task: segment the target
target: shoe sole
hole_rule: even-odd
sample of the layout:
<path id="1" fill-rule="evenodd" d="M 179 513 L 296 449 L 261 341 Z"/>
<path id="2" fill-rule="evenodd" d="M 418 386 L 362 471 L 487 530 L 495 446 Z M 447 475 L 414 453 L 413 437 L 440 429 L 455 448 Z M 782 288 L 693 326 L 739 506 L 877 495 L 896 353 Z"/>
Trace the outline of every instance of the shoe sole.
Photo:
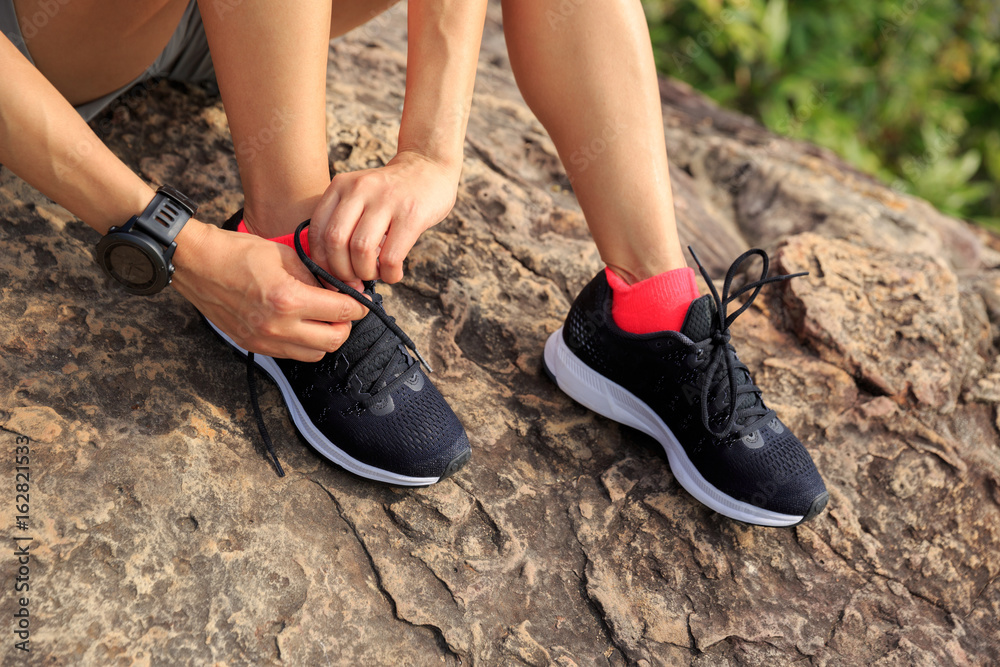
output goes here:
<path id="1" fill-rule="evenodd" d="M 284 375 L 273 358 L 265 355 L 254 354 L 254 363 L 274 381 L 281 393 L 298 432 L 309 444 L 325 457 L 351 473 L 372 480 L 400 486 L 429 486 L 453 474 L 469 460 L 471 452 L 467 450 L 458 456 L 447 465 L 442 475 L 437 477 L 413 477 L 387 471 L 364 463 L 352 457 L 329 440 L 313 423 L 302 406 Z M 217 335 L 223 339 L 226 343 L 245 357 L 248 353 L 206 318 L 203 318 Z"/>
<path id="2" fill-rule="evenodd" d="M 566 345 L 561 326 L 546 342 L 543 359 L 544 369 L 562 391 L 579 403 L 603 416 L 643 432 L 657 440 L 665 450 L 671 470 L 683 488 L 704 505 L 727 517 L 747 523 L 765 526 L 783 527 L 796 525 L 818 514 L 825 505 L 828 497 L 825 492 L 815 499 L 806 515 L 791 515 L 770 511 L 736 499 L 724 493 L 705 479 L 690 460 L 683 447 L 660 417 L 643 401 L 623 387 L 598 373 L 578 358 Z"/>

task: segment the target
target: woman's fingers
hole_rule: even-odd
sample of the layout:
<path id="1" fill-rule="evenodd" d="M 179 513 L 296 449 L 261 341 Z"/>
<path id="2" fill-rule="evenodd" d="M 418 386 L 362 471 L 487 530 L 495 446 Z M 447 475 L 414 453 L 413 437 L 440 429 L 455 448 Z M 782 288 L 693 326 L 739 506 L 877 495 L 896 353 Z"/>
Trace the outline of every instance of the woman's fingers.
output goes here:
<path id="1" fill-rule="evenodd" d="M 404 260 L 422 232 L 441 221 L 455 204 L 457 175 L 433 162 L 413 154 L 401 153 L 383 167 L 341 174 L 335 177 L 315 210 L 310 231 L 310 240 L 313 259 L 340 280 L 381 280 L 391 283 L 401 281 Z"/>
<path id="2" fill-rule="evenodd" d="M 306 298 L 301 310 L 301 320 L 306 321 L 313 321 L 325 323 L 352 322 L 363 318 L 368 312 L 366 307 L 348 295 L 323 288 L 311 288 L 302 295 Z"/>
<path id="3" fill-rule="evenodd" d="M 364 280 L 374 280 L 380 278 L 378 261 L 382 243 L 390 226 L 391 213 L 387 210 L 369 207 L 358 222 L 350 242 L 350 252 L 352 268 L 355 275 Z"/>
<path id="4" fill-rule="evenodd" d="M 326 267 L 332 275 L 344 281 L 360 279 L 358 275 L 354 273 L 351 257 L 350 244 L 359 220 L 364 213 L 366 202 L 359 198 L 340 199 L 327 221 L 320 221 L 320 238 L 325 254 Z"/>
<path id="5" fill-rule="evenodd" d="M 368 309 L 351 297 L 319 286 L 291 248 L 250 235 L 224 231 L 207 226 L 208 240 L 188 248 L 175 274 L 175 284 L 180 292 L 211 321 L 245 349 L 270 356 L 316 362 L 327 353 L 338 349 L 350 334 L 352 321 L 364 317 Z"/>
<path id="6" fill-rule="evenodd" d="M 419 227 L 402 225 L 390 225 L 389 230 L 379 253 L 379 273 L 381 280 L 390 284 L 398 282 L 403 278 L 403 262 L 424 229 Z"/>

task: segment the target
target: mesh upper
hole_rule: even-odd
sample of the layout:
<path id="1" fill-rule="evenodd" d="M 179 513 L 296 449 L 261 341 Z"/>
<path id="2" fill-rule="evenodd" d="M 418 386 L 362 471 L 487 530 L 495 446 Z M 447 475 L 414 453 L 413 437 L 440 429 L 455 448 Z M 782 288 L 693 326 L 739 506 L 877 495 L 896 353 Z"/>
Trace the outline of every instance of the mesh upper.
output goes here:
<path id="1" fill-rule="evenodd" d="M 408 367 L 405 357 L 396 345 L 388 345 L 365 359 L 356 368 L 351 358 L 356 362 L 380 337 L 385 328 L 380 320 L 370 315 L 381 327 L 357 326 L 343 347 L 316 364 L 285 360 L 277 360 L 311 420 L 333 444 L 364 463 L 400 474 L 412 476 L 439 476 L 450 462 L 470 447 L 463 427 L 448 404 L 416 363 Z M 387 361 L 402 369 L 407 379 L 390 391 L 377 392 L 371 408 L 365 406 L 362 399 L 369 398 L 362 383 L 372 384 L 381 374 Z M 386 405 L 389 399 L 392 405 L 388 413 L 376 415 L 377 407 Z M 391 372 L 386 380 L 391 381 L 398 372 Z"/>
<path id="2" fill-rule="evenodd" d="M 709 295 L 705 295 L 692 302 L 681 331 L 694 342 L 700 342 L 710 337 L 717 317 L 715 303 Z M 762 402 L 756 393 L 744 393 L 739 396 L 737 407 L 741 409 L 746 409 Z M 744 386 L 753 382 L 748 371 L 742 368 L 737 368 L 737 386 Z M 728 388 L 728 380 L 724 374 L 725 367 L 721 366 L 717 374 L 716 381 L 720 381 Z M 735 355 L 735 349 L 729 344 L 729 350 Z"/>
<path id="3" fill-rule="evenodd" d="M 374 382 L 388 369 L 386 380 L 390 381 L 409 367 L 411 360 L 407 353 L 399 348 L 399 339 L 390 334 L 377 349 L 372 350 L 386 330 L 384 323 L 373 313 L 369 311 L 363 319 L 353 324 L 351 334 L 338 351 L 353 365 L 355 374 L 361 379 L 361 391 L 368 392 Z M 381 297 L 370 290 L 366 290 L 380 305 Z"/>

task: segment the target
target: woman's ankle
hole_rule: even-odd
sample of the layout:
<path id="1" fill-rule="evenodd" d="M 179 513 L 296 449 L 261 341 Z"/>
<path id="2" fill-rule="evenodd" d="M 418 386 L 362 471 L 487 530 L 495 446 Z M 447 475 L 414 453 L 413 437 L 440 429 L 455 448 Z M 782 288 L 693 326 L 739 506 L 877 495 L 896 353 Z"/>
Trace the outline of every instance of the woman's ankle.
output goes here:
<path id="1" fill-rule="evenodd" d="M 681 250 L 672 248 L 660 253 L 650 252 L 644 256 L 636 258 L 631 261 L 621 261 L 625 258 L 608 258 L 604 261 L 612 271 L 628 285 L 632 285 L 667 272 L 688 267 Z"/>
<path id="2" fill-rule="evenodd" d="M 252 202 L 248 197 L 244 207 L 244 222 L 248 231 L 264 238 L 273 238 L 291 234 L 300 223 L 311 218 L 313 212 L 321 197 L 321 193 L 313 196 L 298 198 L 292 201 L 285 200 L 279 204 Z"/>

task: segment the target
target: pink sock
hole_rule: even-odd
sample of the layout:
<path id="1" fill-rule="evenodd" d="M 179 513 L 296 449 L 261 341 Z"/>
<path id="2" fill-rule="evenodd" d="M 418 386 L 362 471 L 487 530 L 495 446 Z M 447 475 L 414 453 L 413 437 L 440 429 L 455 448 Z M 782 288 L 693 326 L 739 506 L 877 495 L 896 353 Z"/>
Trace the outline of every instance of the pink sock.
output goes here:
<path id="1" fill-rule="evenodd" d="M 286 235 L 269 239 L 275 242 L 283 244 L 295 249 L 294 233 L 290 233 Z M 300 237 L 303 249 L 307 255 L 310 255 L 310 249 L 308 239 L 308 228 L 302 231 Z M 241 221 L 237 228 L 237 232 L 248 233 L 252 233 L 245 227 L 245 221 Z"/>
<path id="2" fill-rule="evenodd" d="M 699 296 L 694 271 L 689 266 L 665 272 L 631 285 L 614 273 L 610 268 L 606 268 L 606 278 L 613 291 L 612 314 L 615 323 L 623 330 L 637 334 L 652 333 L 666 330 L 679 331 L 683 323 L 691 302 Z"/>

